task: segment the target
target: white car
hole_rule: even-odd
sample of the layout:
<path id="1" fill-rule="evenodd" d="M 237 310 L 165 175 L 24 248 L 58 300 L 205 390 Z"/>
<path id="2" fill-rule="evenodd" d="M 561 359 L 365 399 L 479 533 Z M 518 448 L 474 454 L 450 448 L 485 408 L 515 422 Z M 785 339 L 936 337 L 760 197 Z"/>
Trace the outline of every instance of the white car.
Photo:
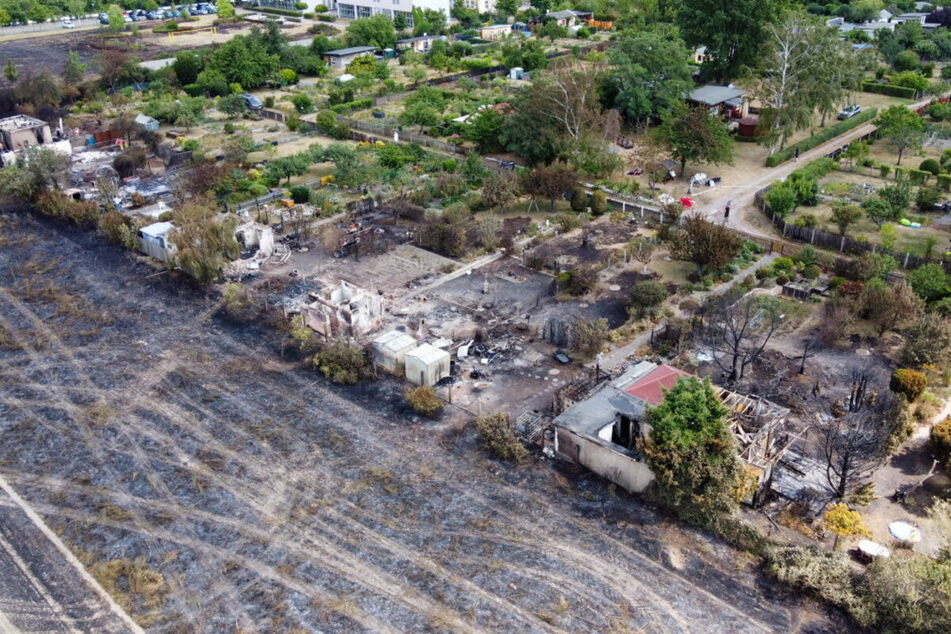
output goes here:
<path id="1" fill-rule="evenodd" d="M 67 29 L 71 29 L 76 27 L 75 23 L 69 20 L 64 20 L 62 23 L 62 28 Z"/>

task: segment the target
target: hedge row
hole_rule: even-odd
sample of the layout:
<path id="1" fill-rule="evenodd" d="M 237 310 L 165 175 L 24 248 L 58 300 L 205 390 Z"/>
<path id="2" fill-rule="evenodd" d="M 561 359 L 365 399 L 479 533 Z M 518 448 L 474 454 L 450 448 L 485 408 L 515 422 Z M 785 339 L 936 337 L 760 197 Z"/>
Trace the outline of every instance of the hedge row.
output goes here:
<path id="1" fill-rule="evenodd" d="M 794 156 L 797 149 L 801 152 L 805 152 L 854 128 L 873 119 L 877 115 L 877 111 L 874 107 L 853 117 L 830 126 L 818 133 L 769 156 L 766 161 L 766 167 L 774 167 L 788 160 Z"/>
<path id="2" fill-rule="evenodd" d="M 253 11 L 257 12 L 291 17 L 302 18 L 302 11 L 281 9 L 266 7 L 254 7 Z"/>
<path id="3" fill-rule="evenodd" d="M 330 110 L 336 113 L 348 112 L 371 107 L 373 104 L 373 99 L 369 98 L 362 99 L 330 106 Z"/>
<path id="4" fill-rule="evenodd" d="M 813 161 L 802 167 L 794 171 L 790 176 L 797 175 L 806 180 L 817 180 L 830 173 L 835 169 L 837 163 L 832 159 L 827 157 L 823 157 Z"/>
<path id="5" fill-rule="evenodd" d="M 914 99 L 918 92 L 913 88 L 905 86 L 901 86 L 890 84 L 883 84 L 875 82 L 866 81 L 862 83 L 862 91 L 867 92 L 903 98 Z"/>

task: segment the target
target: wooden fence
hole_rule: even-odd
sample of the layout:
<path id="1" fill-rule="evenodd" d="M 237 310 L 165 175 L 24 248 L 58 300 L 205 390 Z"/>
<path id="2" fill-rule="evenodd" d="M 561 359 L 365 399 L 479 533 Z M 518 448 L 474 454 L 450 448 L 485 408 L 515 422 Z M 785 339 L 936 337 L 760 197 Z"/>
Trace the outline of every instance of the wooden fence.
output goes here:
<path id="1" fill-rule="evenodd" d="M 837 251 L 844 254 L 856 256 L 869 252 L 880 254 L 889 255 L 895 259 L 903 269 L 914 269 L 928 263 L 940 263 L 947 272 L 951 274 L 951 262 L 930 258 L 909 253 L 890 250 L 877 245 L 813 227 L 798 226 L 788 222 L 770 211 L 765 201 L 766 186 L 755 193 L 755 199 L 760 208 L 772 221 L 783 237 L 789 239 L 812 245 Z"/>

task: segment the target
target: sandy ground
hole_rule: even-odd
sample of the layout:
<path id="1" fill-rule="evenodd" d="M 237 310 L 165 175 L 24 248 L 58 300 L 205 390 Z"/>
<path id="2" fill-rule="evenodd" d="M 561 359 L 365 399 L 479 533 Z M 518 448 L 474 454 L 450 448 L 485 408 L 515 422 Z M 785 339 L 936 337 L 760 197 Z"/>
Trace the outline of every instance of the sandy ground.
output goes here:
<path id="1" fill-rule="evenodd" d="M 451 430 L 434 423 L 414 423 L 406 414 L 398 386 L 386 380 L 358 389 L 339 390 L 275 356 L 276 344 L 264 330 L 230 325 L 214 318 L 214 306 L 89 235 L 46 227 L 24 218 L 6 217 L 0 259 L 0 316 L 4 337 L 0 362 L 3 473 L 90 566 L 124 557 L 160 574 L 164 585 L 130 597 L 133 615 L 158 632 L 206 632 L 318 630 L 419 631 L 425 629 L 523 631 L 768 632 L 836 629 L 810 606 L 775 590 L 721 543 L 673 526 L 627 495 L 617 495 L 596 478 L 570 471 L 560 474 L 536 459 L 517 469 L 486 459 L 470 428 Z"/>

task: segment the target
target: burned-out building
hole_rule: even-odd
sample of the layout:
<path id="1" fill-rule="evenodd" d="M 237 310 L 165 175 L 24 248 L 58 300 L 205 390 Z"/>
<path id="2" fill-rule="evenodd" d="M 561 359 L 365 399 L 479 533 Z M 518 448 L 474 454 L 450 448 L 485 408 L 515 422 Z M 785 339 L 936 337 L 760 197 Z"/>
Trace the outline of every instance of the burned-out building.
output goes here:
<path id="1" fill-rule="evenodd" d="M 0 120 L 0 142 L 2 142 L 2 150 L 7 152 L 21 150 L 30 146 L 48 144 L 53 143 L 53 138 L 49 124 L 41 120 L 24 115 L 19 114 Z"/>
<path id="2" fill-rule="evenodd" d="M 303 307 L 302 314 L 306 325 L 318 333 L 326 337 L 341 336 L 358 336 L 366 334 L 380 327 L 384 311 L 384 299 L 381 294 L 370 292 L 341 280 L 339 285 L 331 290 L 315 294 L 313 302 Z"/>
<path id="3" fill-rule="evenodd" d="M 556 452 L 563 457 L 583 466 L 632 492 L 642 492 L 653 482 L 654 475 L 638 451 L 638 440 L 650 435 L 650 427 L 646 422 L 646 408 L 663 403 L 665 390 L 672 388 L 680 379 L 691 375 L 674 367 L 642 361 L 631 366 L 618 377 L 601 385 L 593 394 L 572 404 L 554 419 Z M 730 426 L 740 446 L 740 455 L 759 482 L 758 492 L 769 482 L 774 465 L 790 441 L 781 426 L 790 411 L 760 397 L 739 394 L 713 386 L 728 412 Z"/>

